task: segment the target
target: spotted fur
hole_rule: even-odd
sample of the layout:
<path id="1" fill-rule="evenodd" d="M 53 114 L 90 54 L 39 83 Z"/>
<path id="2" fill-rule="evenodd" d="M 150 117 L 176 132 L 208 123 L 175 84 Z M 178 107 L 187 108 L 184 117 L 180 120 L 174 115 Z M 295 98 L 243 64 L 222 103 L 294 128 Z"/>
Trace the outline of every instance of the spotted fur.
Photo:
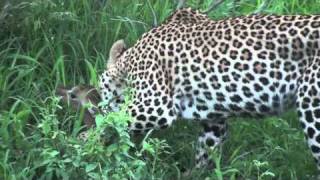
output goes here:
<path id="1" fill-rule="evenodd" d="M 130 86 L 135 92 L 133 101 L 128 111 L 134 119 L 129 128 L 133 132 L 138 133 L 147 131 L 151 129 L 168 128 L 176 119 L 187 119 L 201 121 L 205 130 L 198 139 L 199 145 L 196 157 L 199 166 L 207 164 L 208 155 L 205 147 L 214 148 L 221 144 L 226 137 L 227 129 L 227 118 L 234 116 L 254 116 L 277 115 L 286 110 L 289 105 L 296 104 L 299 117 L 314 157 L 319 165 L 320 149 L 320 77 L 318 52 L 319 48 L 320 15 L 286 15 L 282 16 L 274 15 L 255 15 L 238 17 L 215 21 L 200 13 L 189 9 L 183 9 L 177 11 L 160 26 L 152 29 L 141 37 L 131 48 L 125 49 L 118 47 L 126 47 L 123 41 L 117 42 L 111 50 L 121 49 L 108 65 L 107 69 L 101 76 L 100 86 L 102 98 L 111 104 L 103 110 L 108 111 L 117 110 L 123 99 L 123 88 Z"/>

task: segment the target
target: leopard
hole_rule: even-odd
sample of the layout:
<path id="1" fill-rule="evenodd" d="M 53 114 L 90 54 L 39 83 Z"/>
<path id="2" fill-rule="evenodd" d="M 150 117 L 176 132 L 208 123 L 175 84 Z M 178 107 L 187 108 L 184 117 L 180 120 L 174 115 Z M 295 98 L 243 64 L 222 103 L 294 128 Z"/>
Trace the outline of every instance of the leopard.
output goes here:
<path id="1" fill-rule="evenodd" d="M 128 125 L 129 131 L 135 134 L 145 133 L 153 129 L 164 129 L 170 127 L 178 120 L 193 120 L 201 125 L 203 129 L 197 140 L 197 148 L 195 157 L 196 167 L 203 167 L 209 164 L 209 151 L 219 148 L 224 143 L 228 133 L 228 120 L 233 117 L 250 116 L 254 117 L 277 116 L 291 108 L 295 109 L 307 142 L 318 168 L 320 167 L 320 61 L 319 53 L 320 34 L 320 15 L 288 15 L 254 14 L 215 20 L 200 12 L 189 8 L 183 8 L 176 11 L 161 24 L 145 33 L 129 48 L 123 39 L 117 40 L 111 47 L 105 71 L 100 75 L 99 90 L 103 101 L 108 102 L 101 110 L 106 113 L 118 111 L 125 98 L 124 92 L 127 87 L 134 89 L 132 100 L 128 106 L 127 111 L 133 119 Z"/>

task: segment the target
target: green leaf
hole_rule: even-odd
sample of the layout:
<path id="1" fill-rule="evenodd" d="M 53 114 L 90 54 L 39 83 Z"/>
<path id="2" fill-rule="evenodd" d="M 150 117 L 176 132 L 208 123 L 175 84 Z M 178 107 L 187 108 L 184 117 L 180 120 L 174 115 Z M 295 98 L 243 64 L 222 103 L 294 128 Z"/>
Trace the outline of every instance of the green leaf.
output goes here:
<path id="1" fill-rule="evenodd" d="M 90 164 L 86 165 L 85 169 L 86 173 L 93 171 L 97 166 L 99 164 L 94 163 L 96 164 Z"/>
<path id="2" fill-rule="evenodd" d="M 110 156 L 111 155 L 118 149 L 118 145 L 117 144 L 113 144 L 109 146 L 108 146 L 107 150 L 107 154 Z"/>
<path id="3" fill-rule="evenodd" d="M 60 153 L 58 151 L 54 150 L 50 152 L 49 151 L 49 155 L 52 157 L 54 157 L 58 155 Z"/>
<path id="4" fill-rule="evenodd" d="M 92 178 L 93 179 L 101 179 L 98 173 L 91 172 L 87 174 L 89 175 L 88 176 Z"/>
<path id="5" fill-rule="evenodd" d="M 103 117 L 100 113 L 99 115 L 97 115 L 95 119 L 97 128 L 101 128 L 105 121 L 104 115 Z"/>
<path id="6" fill-rule="evenodd" d="M 148 152 L 152 154 L 156 153 L 155 152 L 155 151 L 152 145 L 147 142 L 144 141 L 142 144 L 143 149 Z"/>
<path id="7" fill-rule="evenodd" d="M 26 120 L 29 116 L 31 112 L 28 108 L 27 110 L 25 110 L 18 112 L 17 117 L 19 119 Z"/>
<path id="8" fill-rule="evenodd" d="M 69 158 L 63 160 L 64 163 L 69 163 L 73 161 Z"/>

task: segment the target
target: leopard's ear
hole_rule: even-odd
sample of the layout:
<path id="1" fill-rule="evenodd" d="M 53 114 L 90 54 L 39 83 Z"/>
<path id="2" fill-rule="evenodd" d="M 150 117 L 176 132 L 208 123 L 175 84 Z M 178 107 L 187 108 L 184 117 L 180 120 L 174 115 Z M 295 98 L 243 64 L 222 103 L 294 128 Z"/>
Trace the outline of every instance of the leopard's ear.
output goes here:
<path id="1" fill-rule="evenodd" d="M 108 65 L 111 64 L 115 63 L 126 49 L 126 45 L 123 39 L 116 41 L 112 46 L 110 50 L 109 56 Z"/>

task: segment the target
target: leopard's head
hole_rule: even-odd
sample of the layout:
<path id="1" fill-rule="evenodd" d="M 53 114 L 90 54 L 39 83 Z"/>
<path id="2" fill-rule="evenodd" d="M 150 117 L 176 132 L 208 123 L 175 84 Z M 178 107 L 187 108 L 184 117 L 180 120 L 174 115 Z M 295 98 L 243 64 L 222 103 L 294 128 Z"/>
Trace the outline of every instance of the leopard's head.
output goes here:
<path id="1" fill-rule="evenodd" d="M 126 81 L 124 80 L 123 73 L 120 68 L 122 66 L 118 64 L 122 62 L 123 62 L 123 58 L 125 58 L 125 51 L 127 50 L 125 42 L 122 40 L 117 40 L 112 46 L 110 50 L 109 57 L 107 64 L 107 68 L 106 69 L 100 77 L 100 92 L 102 99 L 102 109 L 104 112 L 108 112 L 112 111 L 112 112 L 121 110 L 120 109 L 120 105 L 124 102 L 124 92 L 126 85 Z"/>

